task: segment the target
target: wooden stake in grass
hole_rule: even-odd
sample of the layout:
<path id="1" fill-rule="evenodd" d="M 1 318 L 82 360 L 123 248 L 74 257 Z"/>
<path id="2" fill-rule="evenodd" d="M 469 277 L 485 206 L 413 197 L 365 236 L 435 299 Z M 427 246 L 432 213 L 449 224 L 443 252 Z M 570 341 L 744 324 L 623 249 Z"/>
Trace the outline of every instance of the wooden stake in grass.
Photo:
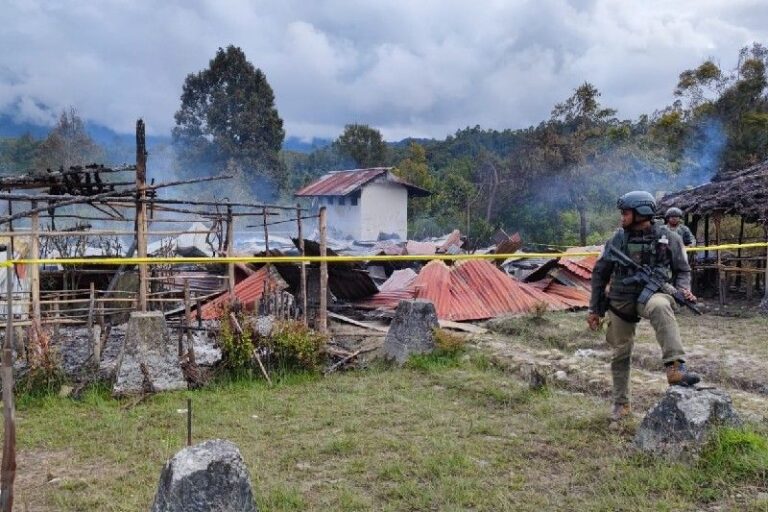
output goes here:
<path id="1" fill-rule="evenodd" d="M 192 402 L 191 398 L 187 398 L 187 446 L 192 446 Z"/>
<path id="2" fill-rule="evenodd" d="M 319 309 L 317 320 L 317 330 L 321 333 L 327 333 L 327 297 L 328 275 L 328 262 L 323 259 L 320 263 Z M 327 254 L 327 215 L 326 206 L 320 207 L 319 217 L 320 256 L 325 258 Z"/>
<path id="3" fill-rule="evenodd" d="M 14 380 L 12 360 L 13 356 L 13 279 L 15 273 L 13 267 L 6 267 L 7 321 L 2 353 L 2 395 L 3 401 L 4 435 L 2 461 L 0 472 L 0 512 L 11 512 L 13 507 L 14 492 L 13 488 L 16 470 L 15 409 L 13 391 Z"/>

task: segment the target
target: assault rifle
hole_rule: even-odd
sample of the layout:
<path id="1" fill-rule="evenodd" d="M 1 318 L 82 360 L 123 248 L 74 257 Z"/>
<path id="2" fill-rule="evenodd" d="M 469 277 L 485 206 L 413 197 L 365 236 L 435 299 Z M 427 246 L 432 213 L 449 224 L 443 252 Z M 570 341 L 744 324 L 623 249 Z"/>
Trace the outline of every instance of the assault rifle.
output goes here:
<path id="1" fill-rule="evenodd" d="M 664 293 L 673 297 L 677 303 L 690 309 L 698 315 L 703 315 L 702 311 L 693 302 L 686 299 L 682 292 L 669 283 L 667 275 L 661 268 L 648 265 L 640 265 L 614 246 L 610 244 L 606 244 L 606 254 L 612 256 L 617 263 L 623 266 L 632 268 L 635 272 L 633 275 L 622 280 L 622 284 L 643 284 L 644 287 L 639 296 L 638 301 L 641 304 L 646 304 L 654 293 Z"/>

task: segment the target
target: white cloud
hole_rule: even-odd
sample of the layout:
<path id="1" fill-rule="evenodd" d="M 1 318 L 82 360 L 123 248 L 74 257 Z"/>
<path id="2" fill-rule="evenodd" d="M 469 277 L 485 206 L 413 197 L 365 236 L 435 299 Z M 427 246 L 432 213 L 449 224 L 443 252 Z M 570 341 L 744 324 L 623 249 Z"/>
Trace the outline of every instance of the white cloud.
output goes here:
<path id="1" fill-rule="evenodd" d="M 199 1 L 64 3 L 0 0 L 5 25 L 0 37 L 0 108 L 32 122 L 51 121 L 59 110 L 72 105 L 87 119 L 130 133 L 138 116 L 143 116 L 151 133 L 169 133 L 185 75 L 205 68 L 218 47 L 234 44 L 243 48 L 250 61 L 264 70 L 275 92 L 277 104 L 289 135 L 333 137 L 349 122 L 364 122 L 380 128 L 390 140 L 410 135 L 443 137 L 461 127 L 520 128 L 547 118 L 553 105 L 567 97 L 578 84 L 590 80 L 602 91 L 604 104 L 618 108 L 620 116 L 633 117 L 670 104 L 678 73 L 711 56 L 730 68 L 741 46 L 766 39 L 768 6 L 755 0 L 736 0 L 726 3 L 713 0 L 627 2 L 621 0 L 508 2 L 496 1 L 351 1 Z"/>

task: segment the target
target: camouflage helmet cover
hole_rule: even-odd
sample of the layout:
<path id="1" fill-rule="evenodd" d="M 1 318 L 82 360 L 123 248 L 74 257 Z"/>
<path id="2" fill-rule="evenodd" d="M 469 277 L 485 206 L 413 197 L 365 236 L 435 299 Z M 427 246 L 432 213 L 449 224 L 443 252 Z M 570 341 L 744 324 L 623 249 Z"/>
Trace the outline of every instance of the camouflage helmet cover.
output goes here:
<path id="1" fill-rule="evenodd" d="M 669 219 L 671 217 L 677 217 L 682 218 L 683 214 L 682 210 L 676 207 L 671 207 L 666 211 L 665 215 L 665 219 Z"/>
<path id="2" fill-rule="evenodd" d="M 620 197 L 617 202 L 617 207 L 621 210 L 634 210 L 638 215 L 645 216 L 654 216 L 656 208 L 656 203 L 653 195 L 645 191 L 633 191 L 625 194 Z"/>

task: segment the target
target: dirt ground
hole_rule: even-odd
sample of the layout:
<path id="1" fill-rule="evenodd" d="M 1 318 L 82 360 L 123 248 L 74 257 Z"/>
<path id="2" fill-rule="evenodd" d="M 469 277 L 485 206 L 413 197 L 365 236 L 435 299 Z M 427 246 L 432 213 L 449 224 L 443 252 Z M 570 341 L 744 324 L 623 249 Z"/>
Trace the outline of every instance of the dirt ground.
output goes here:
<path id="1" fill-rule="evenodd" d="M 610 406 L 611 381 L 609 367 L 611 352 L 604 340 L 604 331 L 594 333 L 587 330 L 584 312 L 549 314 L 542 317 L 523 317 L 498 319 L 487 322 L 492 333 L 472 337 L 475 348 L 491 354 L 494 363 L 526 379 L 533 367 L 549 377 L 549 381 L 556 387 L 606 398 L 606 409 Z M 712 304 L 704 304 L 705 316 L 695 316 L 687 311 L 677 314 L 689 367 L 703 376 L 701 385 L 711 385 L 725 389 L 732 397 L 737 410 L 749 420 L 768 423 L 768 318 L 761 316 L 753 309 L 743 305 L 722 308 Z M 633 355 L 632 386 L 633 412 L 640 417 L 657 401 L 667 386 L 660 356 L 660 350 L 651 327 L 646 319 L 638 324 L 637 339 Z"/>

